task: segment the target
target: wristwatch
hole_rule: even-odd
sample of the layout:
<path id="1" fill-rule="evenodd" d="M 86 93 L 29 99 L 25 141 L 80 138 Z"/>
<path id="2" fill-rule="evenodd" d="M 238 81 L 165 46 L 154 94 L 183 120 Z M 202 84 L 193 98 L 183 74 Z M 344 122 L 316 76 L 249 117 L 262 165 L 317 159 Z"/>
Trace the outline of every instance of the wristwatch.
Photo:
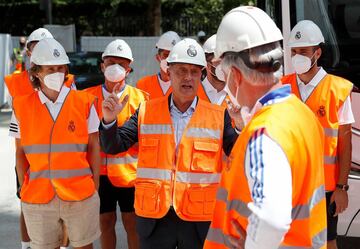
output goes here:
<path id="1" fill-rule="evenodd" d="M 346 191 L 348 191 L 349 187 L 349 185 L 345 184 L 336 184 L 336 188 Z"/>

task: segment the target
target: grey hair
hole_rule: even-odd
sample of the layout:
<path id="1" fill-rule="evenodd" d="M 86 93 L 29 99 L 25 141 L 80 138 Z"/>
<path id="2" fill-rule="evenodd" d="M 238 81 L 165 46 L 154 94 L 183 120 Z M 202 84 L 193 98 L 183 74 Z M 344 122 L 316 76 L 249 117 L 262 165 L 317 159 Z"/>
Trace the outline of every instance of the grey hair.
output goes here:
<path id="1" fill-rule="evenodd" d="M 281 65 L 276 71 L 272 72 L 262 72 L 251 68 L 246 65 L 244 61 L 242 56 L 237 52 L 226 52 L 220 65 L 226 70 L 232 66 L 240 70 L 247 82 L 253 85 L 273 85 L 279 82 L 281 77 L 283 76 L 283 66 Z M 252 64 L 266 64 L 276 60 L 282 61 L 283 55 L 283 51 L 281 47 L 280 42 L 274 42 L 272 43 L 266 44 L 258 47 L 252 48 L 247 51 L 249 55 L 249 62 Z"/>

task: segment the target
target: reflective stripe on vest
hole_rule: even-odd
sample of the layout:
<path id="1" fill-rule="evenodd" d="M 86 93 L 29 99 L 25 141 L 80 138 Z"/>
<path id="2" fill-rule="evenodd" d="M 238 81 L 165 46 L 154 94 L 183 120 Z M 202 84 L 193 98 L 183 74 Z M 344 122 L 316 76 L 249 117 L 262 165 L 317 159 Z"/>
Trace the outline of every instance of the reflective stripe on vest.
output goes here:
<path id="1" fill-rule="evenodd" d="M 85 168 L 81 169 L 77 169 L 59 170 L 46 170 L 35 172 L 30 172 L 30 180 L 38 179 L 40 178 L 57 179 L 61 178 L 64 179 L 81 176 L 92 175 L 92 172 L 90 168 Z"/>
<path id="2" fill-rule="evenodd" d="M 172 130 L 171 125 L 152 124 L 141 124 L 140 129 L 140 133 L 143 134 L 149 135 L 152 134 L 172 134 Z"/>
<path id="3" fill-rule="evenodd" d="M 125 155 L 127 156 L 121 157 L 114 157 L 102 158 L 102 165 L 105 166 L 109 165 L 110 164 L 123 164 L 136 163 L 138 159 L 137 155 L 135 156 Z"/>
<path id="4" fill-rule="evenodd" d="M 326 186 L 322 185 L 320 187 L 315 190 L 308 204 L 298 205 L 294 207 L 293 207 L 292 211 L 292 215 L 291 215 L 293 220 L 296 219 L 305 219 L 310 217 L 310 215 L 312 208 L 318 204 L 319 202 L 325 198 L 325 187 Z"/>
<path id="5" fill-rule="evenodd" d="M 163 180 L 167 181 L 171 180 L 171 170 L 158 169 L 154 168 L 138 168 L 137 171 L 137 178 L 147 178 L 152 179 Z"/>
<path id="6" fill-rule="evenodd" d="M 221 138 L 220 130 L 215 130 L 204 128 L 188 128 L 186 134 L 186 136 L 190 137 L 201 138 L 219 139 Z"/>
<path id="7" fill-rule="evenodd" d="M 41 145 L 33 145 L 23 146 L 25 154 L 36 154 L 40 153 L 57 152 L 86 152 L 87 150 L 87 144 L 45 144 Z"/>
<path id="8" fill-rule="evenodd" d="M 211 227 L 208 232 L 207 237 L 206 239 L 209 241 L 224 245 L 229 248 L 233 248 L 233 246 L 230 242 L 230 236 L 223 233 L 221 229 L 217 228 L 213 228 Z M 313 237 L 312 240 L 313 246 L 309 247 L 295 246 L 280 246 L 279 249 L 319 249 L 323 247 L 325 245 L 327 237 L 327 229 L 325 229 Z"/>

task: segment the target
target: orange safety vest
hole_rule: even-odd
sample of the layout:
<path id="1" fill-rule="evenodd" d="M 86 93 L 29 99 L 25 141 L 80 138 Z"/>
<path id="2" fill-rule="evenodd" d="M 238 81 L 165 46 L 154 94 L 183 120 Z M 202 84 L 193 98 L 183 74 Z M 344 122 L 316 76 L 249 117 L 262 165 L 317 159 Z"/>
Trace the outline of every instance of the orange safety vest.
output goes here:
<path id="1" fill-rule="evenodd" d="M 212 222 L 205 242 L 204 249 L 217 249 L 230 248 L 229 236 L 237 237 L 239 236 L 231 224 L 231 220 L 237 220 L 246 232 L 249 217 L 252 213 L 248 206 L 252 199 L 245 170 L 245 154 L 248 143 L 253 134 L 260 129 L 264 128 L 267 135 L 279 145 L 287 156 L 291 168 L 292 178 L 292 222 L 279 249 L 304 248 L 313 248 L 326 249 L 326 204 L 324 188 L 324 177 L 322 157 L 316 151 L 323 146 L 322 128 L 313 115 L 294 95 L 293 96 L 283 102 L 263 107 L 243 130 L 236 142 L 230 156 L 230 164 L 223 172 L 219 189 L 217 195 L 217 199 Z"/>
<path id="2" fill-rule="evenodd" d="M 100 175 L 107 175 L 110 181 L 114 186 L 119 187 L 133 187 L 136 176 L 136 172 L 138 156 L 138 145 L 136 144 L 127 151 L 114 155 L 107 154 L 101 151 L 101 162 Z M 129 96 L 129 100 L 124 108 L 121 113 L 118 114 L 117 119 L 117 123 L 120 128 L 135 112 L 141 103 L 148 100 L 148 94 L 140 90 L 128 85 L 126 85 L 123 93 L 121 99 L 127 95 Z M 103 117 L 102 110 L 102 103 L 104 100 L 102 85 L 98 85 L 84 90 L 92 94 L 98 98 L 97 106 L 96 108 L 99 115 L 99 119 Z"/>
<path id="3" fill-rule="evenodd" d="M 137 82 L 136 87 L 136 88 L 140 89 L 149 94 L 149 98 L 152 99 L 154 99 L 166 96 L 167 98 L 172 91 L 172 87 L 170 86 L 166 94 L 164 95 L 163 91 L 160 85 L 160 83 L 158 79 L 158 74 L 154 74 L 156 75 L 152 75 L 146 76 L 142 78 Z"/>
<path id="4" fill-rule="evenodd" d="M 55 194 L 64 201 L 80 201 L 94 194 L 95 186 L 92 176 L 92 172 L 87 159 L 87 149 L 89 137 L 87 119 L 90 113 L 90 109 L 94 102 L 94 97 L 87 93 L 70 90 L 66 98 L 58 117 L 54 120 L 45 105 L 41 103 L 37 92 L 27 95 L 14 98 L 14 112 L 18 121 L 21 132 L 21 144 L 24 150 L 29 166 L 29 171 L 25 178 L 21 191 L 21 200 L 28 203 L 43 204 L 50 202 L 54 198 Z"/>
<path id="5" fill-rule="evenodd" d="M 161 218 L 166 215 L 171 205 L 182 220 L 191 221 L 211 221 L 215 200 L 216 190 L 220 180 L 220 173 L 222 169 L 221 158 L 224 123 L 224 108 L 198 100 L 197 106 L 188 124 L 178 145 L 175 144 L 174 131 L 170 115 L 168 97 L 164 97 L 146 102 L 140 106 L 138 123 L 139 141 L 139 156 L 137 174 L 137 178 L 135 182 L 135 211 L 138 216 L 150 218 Z"/>
<path id="6" fill-rule="evenodd" d="M 335 190 L 339 175 L 339 162 L 337 156 L 339 119 L 338 115 L 338 111 L 346 99 L 350 95 L 353 85 L 353 84 L 343 78 L 328 74 L 327 74 L 316 87 L 307 100 L 304 102 L 315 114 L 323 127 L 325 136 L 324 151 L 325 185 L 326 192 Z M 296 74 L 291 74 L 282 78 L 283 84 L 290 84 L 293 92 L 298 98 L 301 98 L 296 78 Z"/>
<path id="7" fill-rule="evenodd" d="M 5 76 L 4 80 L 10 94 L 12 98 L 16 98 L 14 97 L 19 96 L 30 94 L 35 91 L 30 81 L 30 77 L 28 71 L 24 71 L 20 73 L 10 74 Z M 69 87 L 69 89 L 74 82 L 75 85 L 74 79 L 74 75 L 70 74 L 67 75 L 67 80 L 64 82 L 65 86 Z"/>

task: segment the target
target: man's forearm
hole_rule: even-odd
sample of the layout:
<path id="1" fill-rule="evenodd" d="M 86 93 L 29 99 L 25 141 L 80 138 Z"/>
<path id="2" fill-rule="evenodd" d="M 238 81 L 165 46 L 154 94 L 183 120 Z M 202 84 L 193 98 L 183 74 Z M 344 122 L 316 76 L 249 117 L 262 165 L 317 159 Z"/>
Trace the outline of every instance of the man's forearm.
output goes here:
<path id="1" fill-rule="evenodd" d="M 348 124 L 346 125 L 342 125 L 339 127 L 338 144 L 338 151 L 337 151 L 339 166 L 339 173 L 338 184 L 347 184 L 348 178 L 349 172 L 350 174 L 351 164 L 351 154 L 352 150 L 351 137 L 351 126 L 352 125 Z"/>
<path id="2" fill-rule="evenodd" d="M 100 146 L 99 141 L 98 134 L 97 132 L 95 133 L 90 134 L 89 138 L 88 153 L 88 159 L 93 175 L 93 177 L 96 188 L 98 188 L 99 184 L 100 165 L 101 163 L 100 150 Z"/>
<path id="3" fill-rule="evenodd" d="M 24 176 L 26 173 L 29 167 L 29 165 L 22 147 L 21 147 L 20 143 L 20 139 L 16 139 L 15 141 L 16 153 L 16 169 L 20 186 L 22 186 L 22 185 L 24 181 Z"/>

